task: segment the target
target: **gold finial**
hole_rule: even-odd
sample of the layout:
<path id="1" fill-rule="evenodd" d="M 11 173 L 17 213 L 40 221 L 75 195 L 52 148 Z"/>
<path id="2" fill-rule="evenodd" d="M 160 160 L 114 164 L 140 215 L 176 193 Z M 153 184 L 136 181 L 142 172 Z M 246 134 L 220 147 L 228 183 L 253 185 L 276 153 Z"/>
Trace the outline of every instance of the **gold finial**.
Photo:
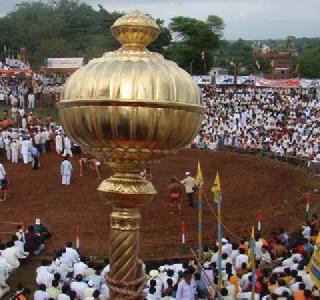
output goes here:
<path id="1" fill-rule="evenodd" d="M 150 17 L 144 14 L 137 10 L 121 17 L 115 21 L 111 28 L 111 31 L 114 37 L 123 45 L 121 49 L 128 50 L 144 50 L 146 46 L 152 42 L 158 37 L 160 30 L 156 22 Z"/>

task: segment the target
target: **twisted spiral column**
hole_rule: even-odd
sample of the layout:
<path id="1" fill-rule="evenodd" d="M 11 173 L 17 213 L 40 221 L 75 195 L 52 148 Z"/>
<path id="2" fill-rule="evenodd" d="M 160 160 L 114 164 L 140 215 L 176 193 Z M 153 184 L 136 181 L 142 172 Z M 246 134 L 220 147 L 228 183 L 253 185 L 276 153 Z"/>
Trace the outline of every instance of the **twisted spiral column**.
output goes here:
<path id="1" fill-rule="evenodd" d="M 152 183 L 143 178 L 140 173 L 126 172 L 117 172 L 111 177 L 103 181 L 100 185 L 98 189 L 101 194 L 108 203 L 112 205 L 112 209 L 110 224 L 110 247 L 109 251 L 110 263 L 110 273 L 106 276 L 110 291 L 110 300 L 128 299 L 133 300 L 143 299 L 143 291 L 145 280 L 145 275 L 142 271 L 142 263 L 138 258 L 140 242 L 140 225 L 141 217 L 139 208 L 147 202 L 152 200 L 156 193 Z"/>
<path id="2" fill-rule="evenodd" d="M 138 208 L 120 208 L 114 207 L 111 216 L 110 246 L 110 266 L 111 264 L 110 277 L 114 280 L 124 282 L 129 282 L 133 281 L 137 278 L 138 270 L 138 258 L 140 239 L 140 224 L 141 216 Z M 111 299 L 123 299 L 124 296 L 111 291 Z"/>

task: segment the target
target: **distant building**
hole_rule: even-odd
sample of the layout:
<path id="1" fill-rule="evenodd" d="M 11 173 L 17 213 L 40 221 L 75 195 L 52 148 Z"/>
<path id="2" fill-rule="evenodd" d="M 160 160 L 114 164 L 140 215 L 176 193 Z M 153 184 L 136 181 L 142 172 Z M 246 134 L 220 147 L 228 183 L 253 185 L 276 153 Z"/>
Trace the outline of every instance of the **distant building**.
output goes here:
<path id="1" fill-rule="evenodd" d="M 292 54 L 289 52 L 268 52 L 264 53 L 260 51 L 256 53 L 257 59 L 263 59 L 267 61 L 269 63 L 270 67 L 270 73 L 264 74 L 266 78 L 273 78 L 277 79 L 284 78 L 288 78 L 292 77 L 292 75 L 290 71 L 292 66 Z"/>

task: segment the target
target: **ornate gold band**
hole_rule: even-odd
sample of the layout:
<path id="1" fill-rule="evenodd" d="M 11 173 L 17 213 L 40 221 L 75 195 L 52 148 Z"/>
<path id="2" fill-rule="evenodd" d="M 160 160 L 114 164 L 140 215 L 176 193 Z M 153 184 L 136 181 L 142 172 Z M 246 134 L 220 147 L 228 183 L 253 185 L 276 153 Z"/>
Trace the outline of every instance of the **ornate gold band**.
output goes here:
<path id="1" fill-rule="evenodd" d="M 111 215 L 111 226 L 112 230 L 123 231 L 136 231 L 140 229 L 140 224 L 141 216 L 139 210 L 134 208 L 133 209 L 119 208 L 114 208 L 114 209 Z"/>

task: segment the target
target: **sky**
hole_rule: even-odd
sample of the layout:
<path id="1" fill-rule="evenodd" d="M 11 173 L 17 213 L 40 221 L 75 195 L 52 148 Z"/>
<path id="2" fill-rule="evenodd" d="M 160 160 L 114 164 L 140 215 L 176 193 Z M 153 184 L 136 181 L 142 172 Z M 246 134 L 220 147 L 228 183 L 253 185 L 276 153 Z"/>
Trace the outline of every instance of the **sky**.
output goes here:
<path id="1" fill-rule="evenodd" d="M 210 14 L 218 15 L 224 19 L 226 26 L 224 33 L 225 39 L 239 39 L 237 38 L 250 39 L 285 38 L 290 35 L 298 37 L 320 37 L 320 0 L 170 0 L 82 0 L 86 3 L 96 7 L 100 4 L 108 11 L 130 11 L 138 9 L 145 13 L 149 13 L 155 18 L 160 18 L 165 20 L 167 25 L 171 18 L 179 15 L 192 17 L 204 20 Z M 0 0 L 0 15 L 3 15 L 12 9 L 18 3 L 23 2 L 20 0 Z"/>

